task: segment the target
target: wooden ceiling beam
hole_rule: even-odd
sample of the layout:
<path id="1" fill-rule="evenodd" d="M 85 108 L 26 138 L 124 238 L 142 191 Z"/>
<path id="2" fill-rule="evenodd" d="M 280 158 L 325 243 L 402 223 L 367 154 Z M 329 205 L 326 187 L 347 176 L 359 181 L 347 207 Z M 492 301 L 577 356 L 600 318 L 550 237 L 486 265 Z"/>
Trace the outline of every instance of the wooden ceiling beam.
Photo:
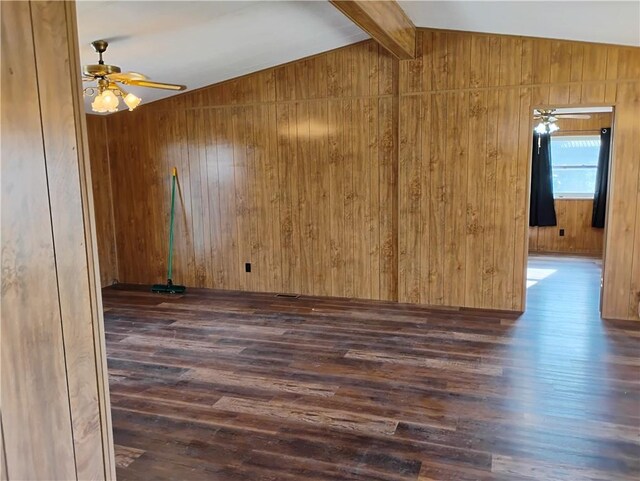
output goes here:
<path id="1" fill-rule="evenodd" d="M 406 14 L 395 0 L 385 0 L 381 1 L 365 0 L 329 0 L 332 4 L 381 45 L 400 59 L 410 59 L 415 58 L 416 28 Z"/>

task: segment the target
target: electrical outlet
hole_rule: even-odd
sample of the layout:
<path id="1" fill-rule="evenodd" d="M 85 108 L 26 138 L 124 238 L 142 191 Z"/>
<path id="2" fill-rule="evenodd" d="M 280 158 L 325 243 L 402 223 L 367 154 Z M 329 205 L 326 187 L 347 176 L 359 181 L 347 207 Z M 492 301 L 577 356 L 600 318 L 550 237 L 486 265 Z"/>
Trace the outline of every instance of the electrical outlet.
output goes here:
<path id="1" fill-rule="evenodd" d="M 562 237 L 565 235 L 565 229 L 559 229 L 559 236 Z"/>
<path id="2" fill-rule="evenodd" d="M 251 271 L 251 263 L 245 263 L 245 272 L 250 273 Z"/>

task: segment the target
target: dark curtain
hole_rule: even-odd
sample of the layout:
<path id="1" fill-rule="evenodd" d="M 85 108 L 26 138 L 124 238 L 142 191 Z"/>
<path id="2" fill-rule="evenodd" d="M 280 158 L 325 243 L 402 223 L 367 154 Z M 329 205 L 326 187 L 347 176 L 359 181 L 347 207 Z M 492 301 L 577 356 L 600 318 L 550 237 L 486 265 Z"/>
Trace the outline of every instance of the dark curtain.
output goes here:
<path id="1" fill-rule="evenodd" d="M 605 224 L 606 206 L 609 172 L 610 145 L 611 139 L 611 128 L 602 128 L 600 135 L 600 149 L 597 170 L 595 191 L 593 204 L 592 223 L 592 227 L 600 228 L 604 228 Z"/>
<path id="2" fill-rule="evenodd" d="M 531 192 L 530 203 L 530 215 L 529 226 L 556 226 L 557 224 L 554 202 L 551 160 L 551 154 L 550 135 L 534 133 L 532 156 Z"/>

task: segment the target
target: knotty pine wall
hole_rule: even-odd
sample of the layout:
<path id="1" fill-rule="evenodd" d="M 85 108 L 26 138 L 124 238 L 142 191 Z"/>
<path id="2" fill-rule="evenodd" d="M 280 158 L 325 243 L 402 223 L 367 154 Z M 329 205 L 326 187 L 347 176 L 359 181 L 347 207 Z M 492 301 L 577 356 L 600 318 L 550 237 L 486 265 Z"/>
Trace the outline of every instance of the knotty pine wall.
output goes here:
<path id="1" fill-rule="evenodd" d="M 396 299 L 396 155 L 395 125 L 397 62 L 374 42 L 365 42 L 281 67 L 274 68 L 107 118 L 119 276 L 121 282 L 151 283 L 165 280 L 170 194 L 170 168 L 178 166 L 180 200 L 177 205 L 175 281 L 192 286 L 381 299 Z M 251 273 L 244 272 L 247 261 L 253 265 Z"/>
<path id="2" fill-rule="evenodd" d="M 639 205 L 640 139 L 640 49 L 562 41 L 460 32 L 420 30 L 417 59 L 400 62 L 399 93 L 399 300 L 429 304 L 522 310 L 525 302 L 524 271 L 528 245 L 528 203 L 533 107 L 615 104 L 616 114 L 610 204 L 613 208 L 608 223 L 603 312 L 604 317 L 636 318 L 640 284 L 640 209 Z"/>
<path id="3" fill-rule="evenodd" d="M 164 278 L 169 204 L 169 168 L 176 163 L 180 171 L 182 200 L 178 219 L 176 281 L 198 286 L 346 296 L 441 305 L 521 310 L 524 306 L 524 269 L 528 244 L 528 196 L 532 109 L 541 106 L 616 104 L 618 125 L 614 139 L 613 215 L 609 220 L 609 236 L 617 247 L 607 254 L 604 314 L 609 317 L 634 318 L 633 301 L 640 289 L 640 228 L 638 202 L 638 166 L 640 126 L 636 115 L 640 88 L 640 49 L 506 36 L 425 30 L 419 31 L 417 59 L 397 62 L 369 41 L 193 92 L 107 117 L 119 278 L 121 282 L 158 282 Z M 244 273 L 244 262 L 253 262 L 252 274 Z"/>
<path id="4" fill-rule="evenodd" d="M 593 203 L 593 199 L 555 199 L 555 206 L 558 225 L 553 227 L 529 227 L 529 252 L 544 252 L 576 254 L 584 254 L 601 257 L 603 252 L 604 229 L 595 228 L 591 226 Z M 592 113 L 590 119 L 558 119 L 560 130 L 551 135 L 555 136 L 574 135 L 600 135 L 601 128 L 606 127 L 610 129 L 614 116 L 610 113 Z M 561 228 L 565 230 L 565 235 L 561 237 L 558 232 Z"/>
<path id="5" fill-rule="evenodd" d="M 87 128 L 89 141 L 89 151 L 92 175 L 92 185 L 96 223 L 97 243 L 100 265 L 100 280 L 103 287 L 111 285 L 119 278 L 118 271 L 113 208 L 112 183 L 108 149 L 106 117 L 95 115 L 87 115 Z"/>
<path id="6" fill-rule="evenodd" d="M 551 134 L 552 136 L 575 135 L 600 135 L 600 129 L 604 127 L 611 127 L 613 123 L 613 113 L 609 112 L 599 112 L 595 113 L 590 113 L 590 119 L 582 119 L 560 118 L 556 122 L 561 129 Z"/>
<path id="7" fill-rule="evenodd" d="M 555 207 L 558 225 L 551 227 L 529 227 L 529 252 L 548 253 L 583 254 L 601 257 L 603 253 L 604 230 L 591 227 L 593 204 L 593 199 L 555 199 Z M 565 235 L 561 237 L 558 229 L 565 229 Z"/>
<path id="8" fill-rule="evenodd" d="M 2 459 L 1 480 L 115 480 L 115 467 L 100 291 L 98 285 L 98 256 L 96 250 L 90 176 L 81 92 L 81 76 L 74 2 L 25 1 L 21 2 L 0 2 L 2 41 L 2 87 L 1 206 L 2 254 L 1 362 L 0 414 Z"/>

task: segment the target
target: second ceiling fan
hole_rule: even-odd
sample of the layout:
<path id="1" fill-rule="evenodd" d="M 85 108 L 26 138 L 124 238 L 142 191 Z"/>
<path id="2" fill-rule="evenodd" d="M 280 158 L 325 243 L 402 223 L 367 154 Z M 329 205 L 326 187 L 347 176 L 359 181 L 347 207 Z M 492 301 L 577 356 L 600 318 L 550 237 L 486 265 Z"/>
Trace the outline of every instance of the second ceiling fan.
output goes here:
<path id="1" fill-rule="evenodd" d="M 556 123 L 557 120 L 565 118 L 576 119 L 588 119 L 592 116 L 588 114 L 568 113 L 555 113 L 557 109 L 535 109 L 534 120 L 538 120 L 540 121 L 534 130 L 539 134 L 552 133 L 560 129 Z"/>

